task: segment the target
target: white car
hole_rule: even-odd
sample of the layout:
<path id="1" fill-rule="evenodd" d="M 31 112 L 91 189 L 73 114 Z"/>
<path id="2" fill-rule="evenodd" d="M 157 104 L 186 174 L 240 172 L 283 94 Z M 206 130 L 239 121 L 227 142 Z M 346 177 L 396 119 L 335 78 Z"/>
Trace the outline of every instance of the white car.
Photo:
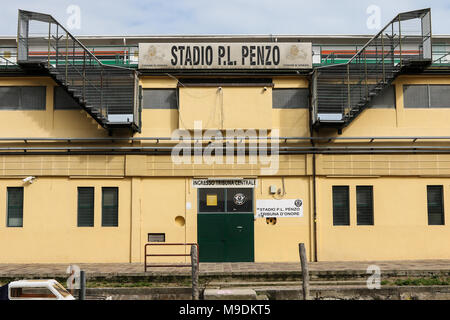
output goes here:
<path id="1" fill-rule="evenodd" d="M 7 285 L 7 290 L 8 294 L 7 296 L 8 300 L 75 300 L 75 298 L 60 284 L 55 280 L 21 280 L 12 282 Z M 6 286 L 2 287 L 5 288 Z"/>

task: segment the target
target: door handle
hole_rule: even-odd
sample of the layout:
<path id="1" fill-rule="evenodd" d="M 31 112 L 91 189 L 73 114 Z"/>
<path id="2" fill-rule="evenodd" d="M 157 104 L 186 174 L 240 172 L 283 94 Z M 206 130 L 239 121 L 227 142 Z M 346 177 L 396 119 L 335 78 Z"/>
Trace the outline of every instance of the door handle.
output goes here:
<path id="1" fill-rule="evenodd" d="M 243 228 L 243 226 L 237 226 L 236 229 L 239 229 L 241 231 Z"/>

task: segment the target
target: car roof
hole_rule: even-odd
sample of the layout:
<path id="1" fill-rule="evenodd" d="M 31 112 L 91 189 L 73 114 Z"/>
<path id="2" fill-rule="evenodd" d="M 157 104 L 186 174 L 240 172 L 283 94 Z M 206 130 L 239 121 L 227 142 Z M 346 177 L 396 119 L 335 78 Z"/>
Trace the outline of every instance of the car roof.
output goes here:
<path id="1" fill-rule="evenodd" d="M 52 285 L 57 283 L 57 281 L 53 279 L 38 279 L 34 280 L 22 280 L 14 281 L 10 283 L 9 284 L 10 287 L 28 287 L 45 286 Z"/>

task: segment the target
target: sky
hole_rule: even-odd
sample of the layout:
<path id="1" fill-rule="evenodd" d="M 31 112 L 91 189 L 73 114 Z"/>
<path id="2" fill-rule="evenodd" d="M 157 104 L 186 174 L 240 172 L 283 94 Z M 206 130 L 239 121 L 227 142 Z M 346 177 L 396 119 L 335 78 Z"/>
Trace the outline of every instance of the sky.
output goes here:
<path id="1" fill-rule="evenodd" d="M 450 0 L 425 1 L 421 0 L 325 0 L 222 0 L 102 0 L 15 0 L 2 3 L 0 14 L 0 36 L 15 36 L 17 32 L 17 10 L 22 9 L 50 14 L 69 29 L 75 35 L 166 35 L 239 34 L 307 35 L 334 34 L 375 34 L 378 28 L 386 24 L 400 12 L 432 7 L 433 34 L 450 34 Z"/>

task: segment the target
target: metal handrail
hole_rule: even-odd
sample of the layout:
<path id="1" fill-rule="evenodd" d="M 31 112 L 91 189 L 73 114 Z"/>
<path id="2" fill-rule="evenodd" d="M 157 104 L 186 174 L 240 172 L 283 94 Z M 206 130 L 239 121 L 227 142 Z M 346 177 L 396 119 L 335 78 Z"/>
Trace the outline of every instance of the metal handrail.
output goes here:
<path id="1" fill-rule="evenodd" d="M 400 21 L 401 16 L 406 16 L 409 14 L 421 12 L 424 13 L 431 10 L 430 8 L 426 8 L 428 9 L 417 10 L 401 13 L 399 14 L 393 19 L 378 33 L 361 48 L 350 60 L 349 63 L 352 61 L 359 55 L 377 38 L 381 35 L 382 35 L 385 30 L 394 23 L 398 21 Z"/>
<path id="2" fill-rule="evenodd" d="M 42 16 L 46 16 L 49 20 L 45 22 L 47 22 L 55 24 L 60 28 L 70 37 L 72 41 L 76 43 L 95 60 L 101 65 L 108 67 L 115 67 L 127 70 L 131 70 L 133 71 L 135 70 L 119 66 L 115 66 L 105 65 L 88 49 L 77 39 L 62 25 L 55 19 L 50 15 L 49 14 L 39 13 L 19 9 L 19 15 L 33 15 L 38 14 Z"/>
<path id="3" fill-rule="evenodd" d="M 50 15 L 27 11 L 19 10 L 18 45 L 18 63 L 24 63 L 35 62 L 42 63 L 46 61 L 46 68 L 55 81 L 62 84 L 70 95 L 103 127 L 107 129 L 115 125 L 122 125 L 131 127 L 134 131 L 139 131 L 140 127 L 137 120 L 141 117 L 137 108 L 136 89 L 138 85 L 136 78 L 137 70 L 115 65 L 106 65 L 92 52 L 78 40 L 63 26 Z M 34 35 L 30 36 L 30 27 L 35 28 L 29 21 L 37 21 L 48 25 L 48 30 L 42 32 L 44 38 Z M 30 51 L 30 46 L 45 45 L 48 50 L 35 56 Z M 115 118 L 109 115 L 123 115 Z"/>
<path id="4" fill-rule="evenodd" d="M 147 243 L 144 247 L 145 254 L 144 257 L 144 271 L 147 272 L 148 267 L 192 267 L 192 263 L 190 264 L 154 264 L 148 265 L 147 262 L 147 257 L 180 257 L 185 256 L 183 257 L 191 256 L 191 254 L 148 254 L 148 252 L 147 248 L 151 246 L 193 246 L 193 245 L 197 247 L 197 267 L 199 264 L 199 247 L 198 243 Z"/>
<path id="5" fill-rule="evenodd" d="M 418 140 L 450 140 L 450 136 L 370 136 L 348 137 L 332 137 L 328 136 L 322 137 L 279 137 L 275 139 L 272 137 L 230 137 L 225 137 L 216 140 L 204 137 L 192 138 L 190 140 L 178 139 L 174 139 L 170 137 L 97 137 L 80 138 L 74 137 L 53 138 L 41 137 L 24 137 L 10 138 L 0 137 L 0 143 L 5 142 L 22 142 L 26 143 L 33 142 L 109 142 L 131 142 L 154 141 L 159 144 L 161 142 L 189 142 L 204 141 L 208 142 L 213 141 L 227 141 L 232 140 L 236 141 L 249 140 L 265 140 L 288 141 L 298 140 L 311 141 L 356 140 L 369 140 L 373 141 L 378 140 L 412 140 L 415 142 Z"/>
<path id="6" fill-rule="evenodd" d="M 431 26 L 425 25 L 431 23 L 430 14 L 430 9 L 424 9 L 399 14 L 373 37 L 350 58 L 346 62 L 318 67 L 313 71 L 313 111 L 311 115 L 313 125 L 320 123 L 327 123 L 342 127 L 346 125 L 366 108 L 369 102 L 391 83 L 395 78 L 409 63 L 418 62 L 423 66 L 432 61 L 430 52 L 424 52 L 425 43 L 430 45 L 429 49 L 432 50 L 431 43 Z M 421 18 L 420 28 L 414 31 L 418 34 L 413 36 L 402 34 L 402 22 Z M 404 51 L 405 43 L 410 43 L 409 39 L 418 39 L 412 44 L 417 45 L 417 49 Z M 326 62 L 330 56 L 334 56 L 334 52 L 326 57 Z"/>

